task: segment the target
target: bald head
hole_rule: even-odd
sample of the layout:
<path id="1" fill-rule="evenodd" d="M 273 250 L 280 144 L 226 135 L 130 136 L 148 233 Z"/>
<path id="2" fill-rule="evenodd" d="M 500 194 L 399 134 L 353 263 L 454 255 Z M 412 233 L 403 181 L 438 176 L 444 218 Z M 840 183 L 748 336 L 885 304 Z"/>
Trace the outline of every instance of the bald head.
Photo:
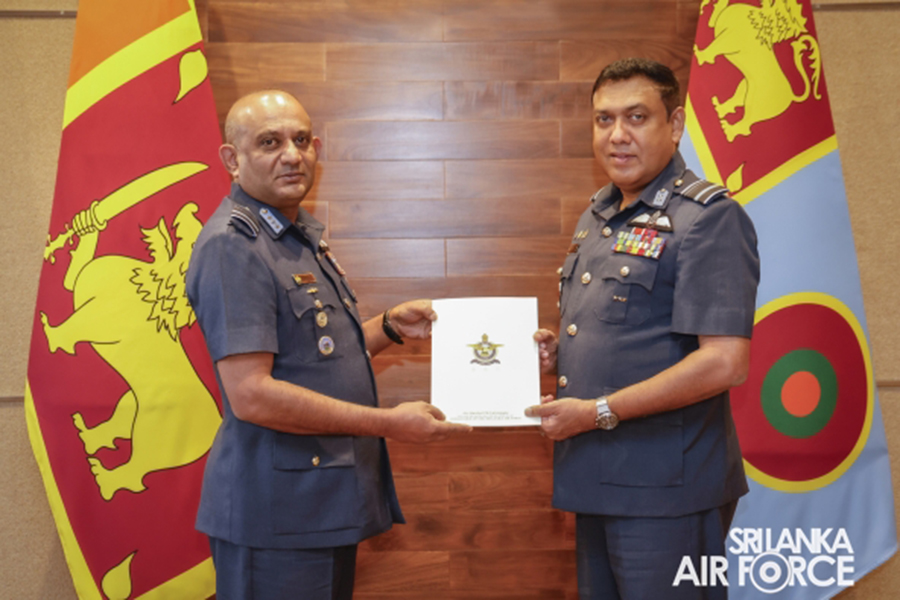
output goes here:
<path id="1" fill-rule="evenodd" d="M 249 125 L 253 125 L 267 114 L 283 108 L 296 107 L 305 119 L 307 124 L 311 126 L 310 118 L 303 107 L 294 96 L 286 92 L 278 90 L 263 90 L 246 95 L 236 101 L 229 111 L 225 123 L 225 141 L 229 144 L 236 144 L 241 136 L 245 133 Z"/>
<path id="2" fill-rule="evenodd" d="M 310 117 L 296 98 L 286 92 L 275 90 L 264 90 L 244 96 L 233 105 L 226 118 L 225 129 L 226 142 L 220 149 L 220 156 L 224 165 L 237 183 L 251 196 L 282 211 L 288 216 L 295 215 L 300 202 L 310 190 L 314 182 L 318 151 L 321 144 L 318 138 L 313 137 Z"/>

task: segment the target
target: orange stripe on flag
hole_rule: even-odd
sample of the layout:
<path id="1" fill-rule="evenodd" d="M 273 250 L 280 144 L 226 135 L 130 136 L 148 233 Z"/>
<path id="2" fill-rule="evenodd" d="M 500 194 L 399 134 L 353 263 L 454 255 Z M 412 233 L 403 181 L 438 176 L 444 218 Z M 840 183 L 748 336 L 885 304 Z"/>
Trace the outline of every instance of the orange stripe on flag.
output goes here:
<path id="1" fill-rule="evenodd" d="M 154 2 L 135 2 L 131 0 L 119 0 L 115 2 L 90 0 L 80 0 L 74 42 L 74 48 L 68 84 L 70 87 L 103 61 L 142 37 L 179 16 L 191 10 L 188 0 L 158 0 Z"/>

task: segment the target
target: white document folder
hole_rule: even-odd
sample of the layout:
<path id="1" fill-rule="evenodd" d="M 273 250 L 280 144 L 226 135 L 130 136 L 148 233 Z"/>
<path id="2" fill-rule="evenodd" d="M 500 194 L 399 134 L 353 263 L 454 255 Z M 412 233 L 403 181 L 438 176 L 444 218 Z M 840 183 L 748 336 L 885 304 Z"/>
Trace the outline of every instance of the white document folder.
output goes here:
<path id="1" fill-rule="evenodd" d="M 524 416 L 526 407 L 540 403 L 540 373 L 538 347 L 532 336 L 538 328 L 537 299 L 532 297 L 489 297 L 433 300 L 433 307 L 438 317 L 432 326 L 432 357 L 431 402 L 444 412 L 448 420 L 482 427 L 540 425 L 540 418 Z"/>

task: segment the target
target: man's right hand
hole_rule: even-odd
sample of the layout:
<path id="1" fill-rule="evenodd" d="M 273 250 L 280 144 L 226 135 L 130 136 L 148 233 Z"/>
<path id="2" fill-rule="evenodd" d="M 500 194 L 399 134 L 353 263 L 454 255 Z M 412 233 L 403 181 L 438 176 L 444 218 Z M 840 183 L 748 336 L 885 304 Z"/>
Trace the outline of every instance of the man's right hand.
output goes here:
<path id="1" fill-rule="evenodd" d="M 540 329 L 534 334 L 533 338 L 538 344 L 540 363 L 540 369 L 543 374 L 554 372 L 557 366 L 557 357 L 558 343 L 557 336 L 551 331 L 547 329 Z"/>
<path id="2" fill-rule="evenodd" d="M 398 441 L 423 443 L 443 440 L 455 433 L 472 432 L 472 426 L 463 424 L 447 422 L 444 414 L 436 407 L 426 402 L 418 401 L 402 403 L 390 410 L 391 425 L 385 437 Z"/>

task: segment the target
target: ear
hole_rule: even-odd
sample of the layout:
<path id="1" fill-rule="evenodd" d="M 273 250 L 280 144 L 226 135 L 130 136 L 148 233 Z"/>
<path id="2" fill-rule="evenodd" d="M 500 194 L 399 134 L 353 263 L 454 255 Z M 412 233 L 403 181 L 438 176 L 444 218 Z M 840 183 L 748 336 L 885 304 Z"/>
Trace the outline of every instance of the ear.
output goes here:
<path id="1" fill-rule="evenodd" d="M 312 140 L 313 146 L 316 151 L 317 156 L 321 151 L 322 142 L 321 142 L 320 138 L 314 136 Z"/>
<path id="2" fill-rule="evenodd" d="M 672 126 L 672 138 L 675 145 L 678 145 L 685 129 L 685 111 L 683 107 L 679 106 L 672 113 L 670 118 Z"/>
<path id="3" fill-rule="evenodd" d="M 231 144 L 223 144 L 219 149 L 219 156 L 222 163 L 231 176 L 236 179 L 239 172 L 239 165 L 236 147 Z"/>

